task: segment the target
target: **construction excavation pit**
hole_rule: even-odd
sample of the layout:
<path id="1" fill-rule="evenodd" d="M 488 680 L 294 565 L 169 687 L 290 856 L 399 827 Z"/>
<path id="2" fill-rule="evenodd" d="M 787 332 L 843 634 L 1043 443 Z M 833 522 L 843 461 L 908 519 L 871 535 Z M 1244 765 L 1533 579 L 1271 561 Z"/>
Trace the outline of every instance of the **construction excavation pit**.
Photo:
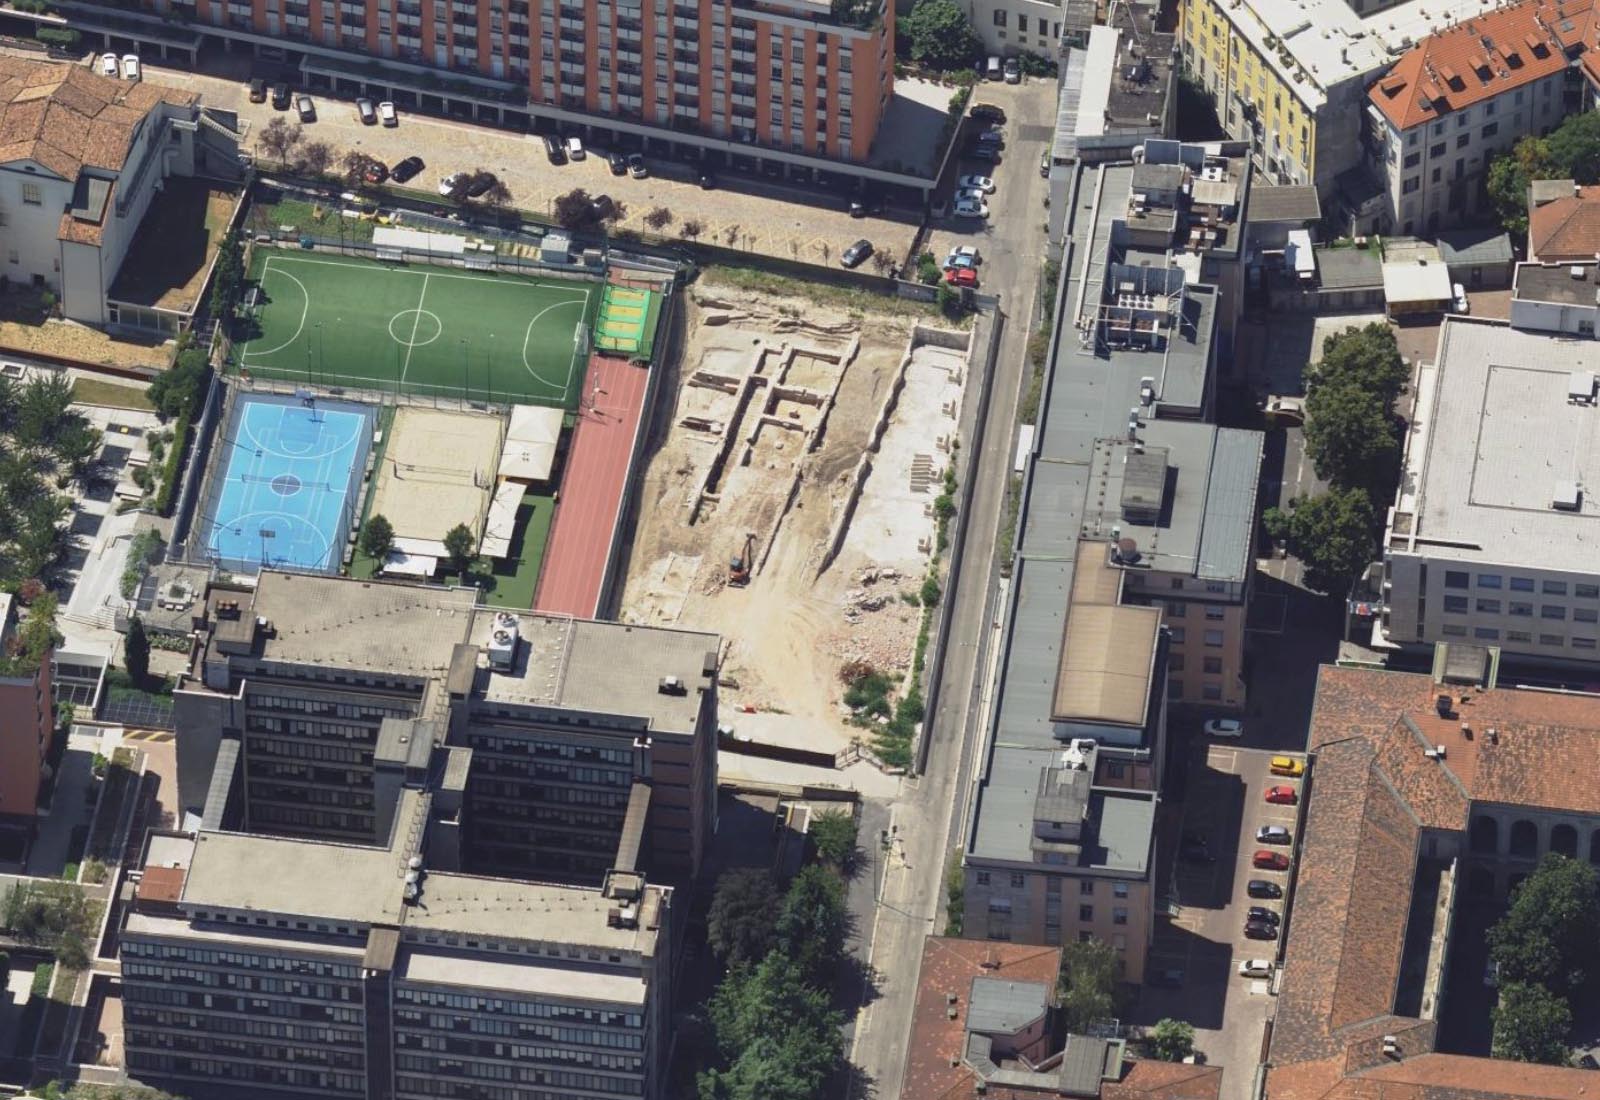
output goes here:
<path id="1" fill-rule="evenodd" d="M 865 314 L 718 285 L 712 271 L 685 296 L 686 324 L 671 420 L 657 432 L 642 489 L 621 613 L 624 621 L 718 631 L 726 640 L 722 695 L 724 711 L 787 715 L 811 748 L 845 757 L 857 742 L 870 742 L 870 730 L 849 722 L 839 670 L 865 662 L 895 680 L 910 670 L 923 610 L 919 593 L 938 552 L 939 500 L 946 493 L 968 367 L 969 333 L 941 329 L 906 307 Z"/>

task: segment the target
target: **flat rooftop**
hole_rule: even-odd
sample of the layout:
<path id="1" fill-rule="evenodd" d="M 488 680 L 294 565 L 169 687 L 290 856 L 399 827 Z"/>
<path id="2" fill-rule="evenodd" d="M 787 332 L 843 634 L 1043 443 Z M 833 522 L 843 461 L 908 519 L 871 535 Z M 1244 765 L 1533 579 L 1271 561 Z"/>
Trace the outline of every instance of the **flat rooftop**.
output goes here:
<path id="1" fill-rule="evenodd" d="M 407 909 L 404 925 L 410 929 L 450 931 L 502 939 L 545 940 L 640 956 L 653 955 L 658 931 L 652 919 L 640 919 L 636 928 L 609 927 L 607 915 L 621 903 L 605 896 L 600 889 L 447 873 L 428 872 L 422 879 L 419 903 Z M 648 886 L 640 917 L 651 918 L 659 914 L 660 892 Z"/>
<path id="2" fill-rule="evenodd" d="M 1516 266 L 1513 298 L 1517 300 L 1595 307 L 1600 303 L 1600 267 L 1593 263 L 1576 265 L 1521 263 Z"/>
<path id="3" fill-rule="evenodd" d="M 403 789 L 390 843 L 383 848 L 240 833 L 202 831 L 198 834 L 179 904 L 186 909 L 249 910 L 356 924 L 398 924 L 402 916 L 404 881 L 408 861 L 420 844 L 429 800 L 419 790 Z"/>
<path id="4" fill-rule="evenodd" d="M 1012 745 L 996 745 L 991 754 L 976 802 L 975 825 L 968 838 L 968 853 L 972 858 L 1022 863 L 1035 863 L 1034 844 L 1035 802 L 1045 770 L 1059 764 L 1061 750 L 1030 749 Z M 1152 865 L 1156 800 L 1152 792 L 1111 790 L 1091 787 L 1085 821 L 1087 833 L 1075 856 L 1068 855 L 1064 867 L 1116 876 L 1142 877 Z"/>
<path id="5" fill-rule="evenodd" d="M 1540 569 L 1600 572 L 1600 500 L 1581 489 L 1600 484 L 1600 406 L 1570 403 L 1568 393 L 1574 373 L 1594 372 L 1596 360 L 1592 342 L 1512 329 L 1505 325 L 1449 317 L 1441 328 L 1436 379 L 1413 425 L 1405 489 L 1387 542 L 1391 549 L 1429 553 L 1429 546 L 1441 543 L 1443 556 L 1470 561 L 1536 564 Z M 1553 506 L 1562 486 L 1580 486 L 1574 506 L 1560 511 Z"/>
<path id="6" fill-rule="evenodd" d="M 406 945 L 401 951 L 395 968 L 396 981 L 459 988 L 465 987 L 563 1000 L 581 1000 L 629 1006 L 643 1006 L 648 985 L 638 974 L 616 973 L 538 962 L 526 956 L 511 956 L 499 959 L 473 954 Z"/>

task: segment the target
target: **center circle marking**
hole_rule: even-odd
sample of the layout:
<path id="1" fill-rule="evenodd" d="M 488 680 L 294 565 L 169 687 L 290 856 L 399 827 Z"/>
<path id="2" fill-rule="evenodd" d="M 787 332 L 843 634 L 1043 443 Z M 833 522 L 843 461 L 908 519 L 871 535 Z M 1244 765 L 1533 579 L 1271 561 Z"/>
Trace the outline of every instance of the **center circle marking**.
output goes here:
<path id="1" fill-rule="evenodd" d="M 285 473 L 273 477 L 268 485 L 272 491 L 281 497 L 289 497 L 298 493 L 302 487 L 302 483 L 298 476 L 291 473 Z"/>
<path id="2" fill-rule="evenodd" d="M 400 345 L 413 348 L 427 345 L 436 341 L 442 333 L 442 323 L 439 317 L 431 311 L 414 308 L 397 313 L 391 319 L 388 326 L 389 334 Z"/>

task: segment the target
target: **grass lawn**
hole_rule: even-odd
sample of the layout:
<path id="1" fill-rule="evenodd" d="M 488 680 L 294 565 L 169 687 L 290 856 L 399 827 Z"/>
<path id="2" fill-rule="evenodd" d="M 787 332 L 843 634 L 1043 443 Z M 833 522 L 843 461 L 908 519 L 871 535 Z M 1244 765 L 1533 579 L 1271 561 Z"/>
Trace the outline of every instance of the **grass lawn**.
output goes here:
<path id="1" fill-rule="evenodd" d="M 73 381 L 72 395 L 75 402 L 88 405 L 148 411 L 154 411 L 154 407 L 148 398 L 146 389 L 129 385 L 79 377 Z"/>
<path id="2" fill-rule="evenodd" d="M 531 608 L 548 541 L 555 503 L 550 495 L 529 493 L 525 495 L 517 514 L 513 537 L 508 557 L 496 563 L 482 558 L 469 573 L 469 582 L 483 589 L 485 602 L 490 605 L 518 609 Z"/>
<path id="3" fill-rule="evenodd" d="M 261 297 L 236 343 L 238 369 L 263 377 L 481 400 L 577 408 L 585 359 L 574 339 L 579 324 L 591 322 L 600 304 L 601 286 L 583 281 L 477 272 L 421 264 L 405 265 L 306 253 L 298 250 L 263 248 L 254 253 L 249 278 Z"/>

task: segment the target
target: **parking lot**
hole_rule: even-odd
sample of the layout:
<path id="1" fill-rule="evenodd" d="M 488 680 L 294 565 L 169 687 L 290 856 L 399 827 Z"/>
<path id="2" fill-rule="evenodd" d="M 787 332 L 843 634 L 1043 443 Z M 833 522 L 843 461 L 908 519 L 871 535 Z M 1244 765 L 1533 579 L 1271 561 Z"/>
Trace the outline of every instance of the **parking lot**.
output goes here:
<path id="1" fill-rule="evenodd" d="M 898 259 L 903 256 L 917 226 L 916 214 L 894 211 L 883 217 L 851 217 L 848 192 L 784 185 L 768 179 L 722 174 L 714 190 L 702 190 L 693 166 L 650 159 L 651 175 L 644 180 L 612 175 L 603 156 L 590 151 L 582 161 L 551 165 L 539 136 L 401 112 L 396 128 L 361 124 L 353 101 L 315 92 L 316 121 L 304 125 L 305 141 L 324 141 L 334 148 L 336 165 L 350 151 L 360 151 L 391 165 L 410 155 L 420 156 L 427 167 L 409 186 L 431 192 L 444 175 L 483 168 L 496 174 L 510 189 L 513 207 L 551 216 L 555 198 L 581 186 L 593 195 L 608 194 L 627 209 L 621 227 L 644 231 L 648 214 L 659 206 L 673 215 L 660 232 L 677 237 L 688 222 L 700 223 L 699 239 L 730 247 L 813 262 L 832 263 L 857 239 L 866 238 Z M 204 104 L 237 112 L 247 127 L 246 144 L 252 150 L 262 127 L 274 117 L 295 118 L 292 112 L 275 110 L 270 102 L 250 103 L 245 81 L 146 65 L 146 80 L 200 91 Z"/>
<path id="2" fill-rule="evenodd" d="M 1259 849 L 1290 855 L 1291 844 L 1258 843 L 1255 832 L 1262 826 L 1279 826 L 1294 834 L 1299 806 L 1266 803 L 1264 794 L 1275 785 L 1293 787 L 1297 797 L 1302 780 L 1271 773 L 1272 752 L 1226 741 L 1201 742 L 1191 766 L 1182 824 L 1181 857 L 1172 869 L 1169 904 L 1160 912 L 1146 970 L 1154 983 L 1141 991 L 1135 1022 L 1148 1025 L 1165 1016 L 1187 1020 L 1196 1028 L 1196 1046 L 1211 1063 L 1224 1066 L 1223 1093 L 1225 1100 L 1246 1098 L 1260 1054 L 1264 1026 L 1272 1011 L 1271 982 L 1239 976 L 1239 963 L 1249 959 L 1277 960 L 1280 940 L 1247 938 L 1244 931 L 1247 910 L 1254 905 L 1284 915 L 1291 874 L 1252 867 L 1252 857 Z M 1248 884 L 1253 878 L 1276 884 L 1286 896 L 1275 899 L 1248 897 Z"/>

